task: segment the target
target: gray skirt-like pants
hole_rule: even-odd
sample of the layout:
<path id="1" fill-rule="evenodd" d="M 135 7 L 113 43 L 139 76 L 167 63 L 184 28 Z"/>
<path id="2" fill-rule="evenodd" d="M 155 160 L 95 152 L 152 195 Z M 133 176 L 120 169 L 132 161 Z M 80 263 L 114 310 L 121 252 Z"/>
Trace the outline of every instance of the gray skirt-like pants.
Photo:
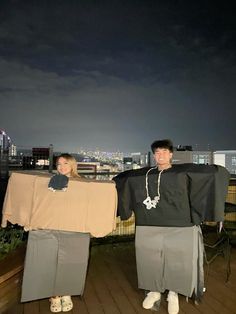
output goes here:
<path id="1" fill-rule="evenodd" d="M 25 262 L 23 278 L 21 301 L 24 302 L 59 295 L 81 295 L 84 289 L 89 253 L 90 234 L 86 233 L 70 232 L 47 230 L 38 230 L 36 231 L 30 231 L 29 234 Z"/>
<path id="2" fill-rule="evenodd" d="M 203 261 L 203 251 L 204 249 L 201 230 L 199 226 L 187 227 L 170 227 L 136 226 L 136 234 L 135 243 L 138 280 L 139 288 L 151 291 L 163 292 L 168 289 L 189 297 L 194 296 L 197 300 L 202 296 L 204 284 Z"/>

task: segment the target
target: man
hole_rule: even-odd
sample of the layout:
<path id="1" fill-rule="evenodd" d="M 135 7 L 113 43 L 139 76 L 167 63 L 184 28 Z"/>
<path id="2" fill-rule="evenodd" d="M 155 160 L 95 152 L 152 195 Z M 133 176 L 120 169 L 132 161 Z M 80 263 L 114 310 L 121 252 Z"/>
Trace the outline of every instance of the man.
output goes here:
<path id="1" fill-rule="evenodd" d="M 203 243 L 200 225 L 203 221 L 221 221 L 224 217 L 224 205 L 229 179 L 229 174 L 225 168 L 213 165 L 196 165 L 192 164 L 172 165 L 171 161 L 173 154 L 173 143 L 169 140 L 157 140 L 151 146 L 157 167 L 126 171 L 115 177 L 118 194 L 118 212 L 122 220 L 128 219 L 134 210 L 135 215 L 136 229 L 135 243 L 138 281 L 139 288 L 149 291 L 143 302 L 144 309 L 155 309 L 160 303 L 161 295 L 165 290 L 169 290 L 168 297 L 168 314 L 178 314 L 179 308 L 178 293 L 186 296 L 200 299 L 203 293 L 204 284 L 203 273 Z"/>

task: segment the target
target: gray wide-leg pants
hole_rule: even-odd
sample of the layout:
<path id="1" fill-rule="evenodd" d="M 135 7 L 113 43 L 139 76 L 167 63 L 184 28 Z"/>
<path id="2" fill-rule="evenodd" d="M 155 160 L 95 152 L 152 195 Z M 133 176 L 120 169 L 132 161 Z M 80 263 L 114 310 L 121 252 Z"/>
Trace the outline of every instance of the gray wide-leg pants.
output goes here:
<path id="1" fill-rule="evenodd" d="M 86 233 L 70 232 L 47 230 L 39 230 L 35 231 L 30 231 L 29 233 L 23 278 L 21 302 L 23 302 L 59 295 L 81 295 L 84 289 L 89 253 L 90 234 Z"/>
<path id="2" fill-rule="evenodd" d="M 136 226 L 136 236 L 135 241 L 138 282 L 139 288 L 151 291 L 163 292 L 168 289 L 189 297 L 193 295 L 197 298 L 201 297 L 203 293 L 204 282 L 203 263 L 203 251 L 204 249 L 201 230 L 199 226 L 187 227 L 170 227 Z"/>

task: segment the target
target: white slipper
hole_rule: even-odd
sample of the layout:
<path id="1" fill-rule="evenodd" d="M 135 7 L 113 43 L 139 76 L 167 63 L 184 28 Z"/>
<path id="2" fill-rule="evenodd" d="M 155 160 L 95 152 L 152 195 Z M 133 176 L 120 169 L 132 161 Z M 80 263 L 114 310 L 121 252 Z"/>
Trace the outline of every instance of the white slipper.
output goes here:
<path id="1" fill-rule="evenodd" d="M 56 313 L 61 312 L 62 310 L 61 298 L 60 297 L 56 297 L 54 298 L 50 298 L 50 300 L 49 300 L 51 304 L 50 303 L 50 308 L 51 312 Z"/>
<path id="2" fill-rule="evenodd" d="M 71 310 L 72 310 L 73 306 L 73 303 L 71 299 L 71 296 L 62 296 L 61 298 L 62 310 L 63 312 L 67 312 Z"/>

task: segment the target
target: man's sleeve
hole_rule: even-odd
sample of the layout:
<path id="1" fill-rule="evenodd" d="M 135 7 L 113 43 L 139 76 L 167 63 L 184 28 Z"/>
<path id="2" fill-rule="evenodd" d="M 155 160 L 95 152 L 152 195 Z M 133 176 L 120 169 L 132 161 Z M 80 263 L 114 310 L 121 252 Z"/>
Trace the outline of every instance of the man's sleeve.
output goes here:
<path id="1" fill-rule="evenodd" d="M 220 166 L 212 165 L 193 165 L 191 170 L 190 168 L 188 172 L 189 184 L 189 192 L 191 209 L 192 221 L 197 224 L 198 224 L 204 221 L 224 221 L 224 214 L 225 202 L 228 189 L 229 180 L 230 176 L 228 171 L 224 167 Z"/>
<path id="2" fill-rule="evenodd" d="M 117 216 L 120 216 L 121 220 L 126 220 L 130 218 L 132 214 L 132 196 L 130 187 L 129 176 L 129 172 L 127 171 L 128 172 L 124 172 L 113 178 L 116 184 L 116 187 L 118 195 L 118 201 Z"/>

